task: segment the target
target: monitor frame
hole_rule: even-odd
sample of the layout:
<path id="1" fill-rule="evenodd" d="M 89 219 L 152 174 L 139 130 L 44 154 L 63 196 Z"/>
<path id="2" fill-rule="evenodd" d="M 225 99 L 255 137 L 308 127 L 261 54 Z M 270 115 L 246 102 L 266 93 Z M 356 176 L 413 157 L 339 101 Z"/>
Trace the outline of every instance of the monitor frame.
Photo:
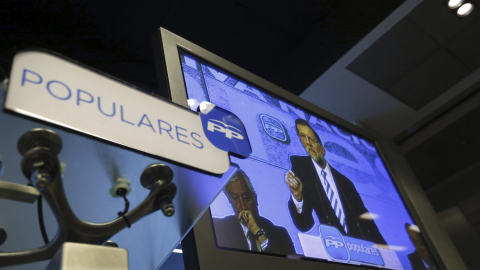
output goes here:
<path id="1" fill-rule="evenodd" d="M 173 102 L 188 108 L 187 99 L 187 92 L 183 76 L 179 53 L 179 48 L 231 73 L 244 80 L 252 83 L 264 91 L 274 95 L 340 126 L 344 127 L 374 142 L 392 178 L 393 182 L 405 204 L 407 210 L 421 230 L 428 246 L 434 258 L 441 269 L 466 269 L 461 259 L 416 178 L 408 163 L 393 141 L 342 119 L 333 114 L 318 107 L 211 52 L 163 28 L 159 28 L 153 39 L 156 59 L 157 75 L 160 92 L 165 95 L 165 89 Z M 300 266 L 302 270 L 317 269 L 323 264 L 331 269 L 359 269 L 364 268 L 360 266 L 305 259 L 301 256 L 281 257 L 234 251 L 217 248 L 208 210 L 184 240 L 183 244 L 186 269 L 222 269 L 228 264 L 231 269 L 244 269 L 256 264 L 267 265 L 276 269 L 289 269 Z"/>

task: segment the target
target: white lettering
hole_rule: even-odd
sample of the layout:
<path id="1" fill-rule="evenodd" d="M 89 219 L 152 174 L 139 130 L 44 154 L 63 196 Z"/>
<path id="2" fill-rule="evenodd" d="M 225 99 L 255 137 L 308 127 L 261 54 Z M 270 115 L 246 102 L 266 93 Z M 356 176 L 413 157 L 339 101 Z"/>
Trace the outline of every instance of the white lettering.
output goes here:
<path id="1" fill-rule="evenodd" d="M 243 140 L 244 137 L 239 133 L 228 129 L 226 129 L 226 137 L 230 139 L 233 138 L 240 139 L 238 140 Z"/>
<path id="2" fill-rule="evenodd" d="M 347 248 L 351 253 L 352 251 L 357 253 L 371 254 L 376 256 L 380 256 L 378 249 L 374 248 L 365 247 L 363 244 L 359 245 L 358 244 L 346 243 Z"/>
<path id="3" fill-rule="evenodd" d="M 326 245 L 327 246 L 335 246 L 335 248 L 343 247 L 345 245 L 342 242 L 329 239 L 325 239 Z"/>
<path id="4" fill-rule="evenodd" d="M 208 121 L 207 130 L 212 132 L 217 131 L 224 133 L 226 129 L 224 127 L 217 124 L 211 121 Z"/>
<path id="5" fill-rule="evenodd" d="M 243 140 L 244 138 L 242 134 L 238 132 L 234 131 L 228 128 L 233 128 L 238 130 L 238 129 L 232 126 L 227 125 L 224 123 L 220 121 L 216 120 L 209 120 L 207 126 L 207 130 L 213 132 L 217 131 L 223 133 L 225 133 L 225 136 L 230 139 L 234 138 L 236 139 Z"/>

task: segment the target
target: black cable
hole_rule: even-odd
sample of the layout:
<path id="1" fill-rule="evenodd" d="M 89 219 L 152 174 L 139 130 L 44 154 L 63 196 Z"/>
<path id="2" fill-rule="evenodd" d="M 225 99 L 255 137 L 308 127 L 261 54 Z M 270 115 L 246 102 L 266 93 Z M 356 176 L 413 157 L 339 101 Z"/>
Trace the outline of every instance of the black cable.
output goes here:
<path id="1" fill-rule="evenodd" d="M 127 212 L 128 214 L 129 206 L 129 202 L 127 198 L 126 197 L 126 189 L 120 188 L 121 189 L 117 190 L 117 195 L 121 196 L 124 200 L 125 202 L 125 206 L 123 212 L 119 212 L 117 213 L 119 217 L 123 217 L 122 218 L 125 222 L 126 223 L 128 228 L 132 227 L 130 222 L 125 215 Z"/>
<path id="2" fill-rule="evenodd" d="M 38 219 L 42 236 L 44 243 L 48 245 L 49 241 L 47 234 L 43 217 L 42 197 L 41 195 L 40 195 L 37 200 L 37 207 Z"/>

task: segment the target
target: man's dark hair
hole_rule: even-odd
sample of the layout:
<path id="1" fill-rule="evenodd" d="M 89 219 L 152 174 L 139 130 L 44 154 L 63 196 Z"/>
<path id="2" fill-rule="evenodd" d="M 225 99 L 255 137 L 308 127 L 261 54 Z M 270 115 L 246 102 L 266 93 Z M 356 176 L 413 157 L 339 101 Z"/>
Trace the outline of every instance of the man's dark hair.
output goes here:
<path id="1" fill-rule="evenodd" d="M 306 126 L 310 128 L 313 132 L 314 133 L 317 140 L 321 145 L 322 143 L 322 142 L 319 136 L 315 130 L 310 126 L 309 122 L 306 121 L 306 120 L 299 118 L 298 117 L 295 121 L 295 128 L 298 136 L 299 134 L 298 129 L 298 125 Z"/>

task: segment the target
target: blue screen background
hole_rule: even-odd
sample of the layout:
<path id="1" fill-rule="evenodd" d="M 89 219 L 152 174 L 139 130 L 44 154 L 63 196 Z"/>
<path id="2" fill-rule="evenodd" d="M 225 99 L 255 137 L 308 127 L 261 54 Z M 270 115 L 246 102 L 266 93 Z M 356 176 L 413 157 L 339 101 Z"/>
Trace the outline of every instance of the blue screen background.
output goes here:
<path id="1" fill-rule="evenodd" d="M 297 254 L 304 254 L 298 236 L 298 232 L 289 215 L 287 204 L 291 194 L 285 182 L 285 174 L 290 168 L 290 155 L 308 156 L 296 133 L 294 122 L 298 117 L 307 120 L 319 135 L 326 150 L 325 157 L 330 164 L 353 182 L 361 196 L 367 209 L 376 215 L 375 222 L 391 249 L 395 251 L 404 269 L 411 269 L 407 257 L 414 249 L 405 230 L 405 223 L 414 224 L 376 148 L 373 143 L 345 129 L 265 92 L 246 82 L 192 55 L 182 54 L 181 60 L 190 108 L 195 109 L 201 101 L 208 101 L 235 114 L 244 123 L 253 151 L 248 159 L 240 159 L 232 157 L 231 161 L 239 165 L 249 177 L 258 197 L 258 206 L 260 215 L 287 229 L 293 241 Z M 212 217 L 222 217 L 233 214 L 233 209 L 222 192 L 211 205 Z M 319 235 L 318 220 L 314 214 L 316 224 L 307 234 Z"/>

